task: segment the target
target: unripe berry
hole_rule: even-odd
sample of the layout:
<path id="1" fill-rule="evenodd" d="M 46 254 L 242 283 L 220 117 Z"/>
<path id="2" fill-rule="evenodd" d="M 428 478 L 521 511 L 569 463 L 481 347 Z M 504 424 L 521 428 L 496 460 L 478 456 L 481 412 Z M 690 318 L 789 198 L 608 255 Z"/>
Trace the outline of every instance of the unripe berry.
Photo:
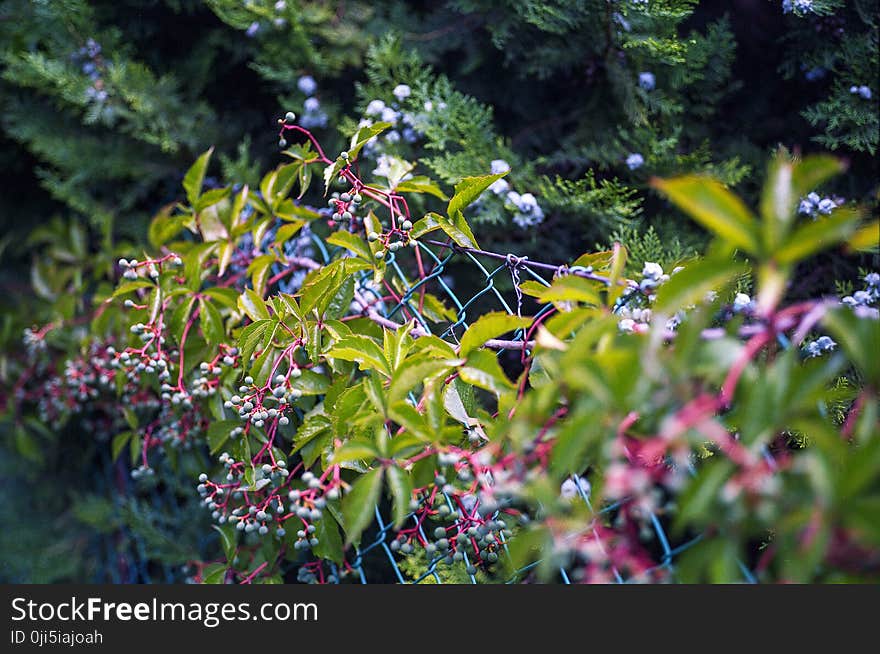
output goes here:
<path id="1" fill-rule="evenodd" d="M 290 111 L 288 111 L 285 115 L 284 119 L 285 123 L 290 124 L 294 123 L 296 118 L 296 116 L 294 112 Z"/>
<path id="2" fill-rule="evenodd" d="M 288 144 L 286 140 L 282 138 L 282 139 L 279 140 L 278 145 L 282 149 L 287 147 Z"/>

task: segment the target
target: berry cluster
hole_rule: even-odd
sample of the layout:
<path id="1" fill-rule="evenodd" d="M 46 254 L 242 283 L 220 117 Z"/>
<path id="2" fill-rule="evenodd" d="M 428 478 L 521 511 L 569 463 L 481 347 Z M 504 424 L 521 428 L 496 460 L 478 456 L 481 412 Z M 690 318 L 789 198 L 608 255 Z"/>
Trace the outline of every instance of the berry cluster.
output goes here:
<path id="1" fill-rule="evenodd" d="M 815 219 L 819 215 L 830 215 L 835 208 L 843 203 L 843 199 L 839 198 L 833 199 L 829 197 L 822 198 L 816 192 L 812 192 L 800 200 L 798 211 L 799 214 L 810 216 Z"/>
<path id="2" fill-rule="evenodd" d="M 108 96 L 102 75 L 106 68 L 100 44 L 90 37 L 84 46 L 78 49 L 71 57 L 75 62 L 80 64 L 82 72 L 92 81 L 86 90 L 86 98 L 97 105 L 101 105 L 107 100 Z"/>

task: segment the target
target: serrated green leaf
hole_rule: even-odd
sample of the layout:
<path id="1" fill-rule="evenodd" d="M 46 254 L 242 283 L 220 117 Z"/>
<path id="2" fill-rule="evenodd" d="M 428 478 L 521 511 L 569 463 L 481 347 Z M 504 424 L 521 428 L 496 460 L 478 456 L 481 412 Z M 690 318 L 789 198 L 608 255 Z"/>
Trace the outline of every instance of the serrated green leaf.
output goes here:
<path id="1" fill-rule="evenodd" d="M 253 322 L 270 319 L 270 315 L 266 304 L 262 297 L 250 289 L 245 289 L 238 299 L 238 306 Z"/>
<path id="2" fill-rule="evenodd" d="M 344 518 L 344 526 L 346 533 L 346 543 L 349 544 L 358 539 L 366 527 L 372 522 L 376 504 L 379 498 L 382 486 L 383 468 L 377 468 L 364 474 L 353 484 L 351 490 L 342 501 L 342 514 Z"/>
<path id="3" fill-rule="evenodd" d="M 356 334 L 339 339 L 327 353 L 328 357 L 356 362 L 364 369 L 375 369 L 390 378 L 391 372 L 383 350 L 376 341 L 367 336 Z"/>
<path id="4" fill-rule="evenodd" d="M 483 315 L 466 329 L 460 341 L 459 355 L 465 357 L 472 351 L 482 346 L 486 341 L 515 330 L 527 327 L 532 323 L 530 318 L 514 316 L 503 312 L 492 312 Z"/>
<path id="5" fill-rule="evenodd" d="M 237 427 L 242 426 L 242 420 L 229 419 L 227 420 L 213 421 L 208 426 L 206 438 L 211 454 L 215 454 L 221 451 L 230 436 L 230 432 Z"/>
<path id="6" fill-rule="evenodd" d="M 861 215 L 859 210 L 847 207 L 843 207 L 835 210 L 831 216 L 807 223 L 795 230 L 775 252 L 775 259 L 780 263 L 786 265 L 799 262 L 816 253 L 844 242 L 856 231 Z"/>
<path id="7" fill-rule="evenodd" d="M 200 155 L 196 161 L 188 170 L 183 179 L 183 184 L 190 206 L 195 207 L 199 198 L 208 163 L 213 152 L 214 148 L 210 147 L 207 151 Z"/>
<path id="8" fill-rule="evenodd" d="M 395 465 L 392 465 L 387 468 L 387 478 L 388 486 L 393 504 L 393 508 L 394 524 L 395 528 L 400 528 L 410 511 L 409 504 L 412 497 L 413 483 L 411 475 L 401 468 Z"/>
<path id="9" fill-rule="evenodd" d="M 758 223 L 740 199 L 719 182 L 709 177 L 695 176 L 685 176 L 671 179 L 652 179 L 652 186 L 660 190 L 679 208 L 707 229 L 735 247 L 752 254 L 759 251 Z"/>
<path id="10" fill-rule="evenodd" d="M 340 230 L 330 235 L 325 242 L 344 248 L 366 260 L 372 263 L 373 257 L 366 242 L 358 236 L 349 232 L 344 230 Z"/>
<path id="11" fill-rule="evenodd" d="M 124 431 L 113 437 L 111 448 L 111 452 L 112 460 L 115 461 L 129 443 L 132 436 L 132 431 Z"/>
<path id="12" fill-rule="evenodd" d="M 655 311 L 673 314 L 678 310 L 702 302 L 709 293 L 718 289 L 747 272 L 748 268 L 745 264 L 726 257 L 715 257 L 692 262 L 688 264 L 659 288 L 654 306 Z"/>
<path id="13" fill-rule="evenodd" d="M 496 356 L 492 352 L 485 350 L 476 350 L 470 354 L 466 365 L 460 368 L 459 375 L 462 381 L 499 395 L 515 388 L 514 384 L 510 381 L 501 368 Z"/>
<path id="14" fill-rule="evenodd" d="M 213 303 L 203 298 L 199 298 L 199 306 L 202 330 L 206 340 L 209 345 L 216 345 L 225 340 L 226 335 L 221 315 Z"/>

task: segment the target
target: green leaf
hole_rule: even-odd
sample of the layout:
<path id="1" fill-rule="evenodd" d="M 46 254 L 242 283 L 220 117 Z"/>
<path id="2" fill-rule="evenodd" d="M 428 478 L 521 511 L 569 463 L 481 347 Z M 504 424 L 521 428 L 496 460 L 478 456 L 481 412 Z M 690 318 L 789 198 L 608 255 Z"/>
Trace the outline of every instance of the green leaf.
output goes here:
<path id="1" fill-rule="evenodd" d="M 397 193 L 413 193 L 430 194 L 439 199 L 444 201 L 448 200 L 447 196 L 441 190 L 438 185 L 427 177 L 423 176 L 415 176 L 400 182 L 396 186 Z"/>
<path id="2" fill-rule="evenodd" d="M 270 326 L 274 324 L 272 320 L 259 320 L 245 327 L 240 333 L 238 343 L 242 365 L 247 366 L 253 353 L 261 342 Z"/>
<path id="3" fill-rule="evenodd" d="M 862 214 L 858 209 L 843 207 L 835 210 L 832 215 L 826 218 L 820 218 L 809 222 L 796 229 L 775 253 L 775 258 L 779 263 L 787 265 L 799 262 L 816 253 L 844 242 L 855 232 Z"/>
<path id="4" fill-rule="evenodd" d="M 275 240 L 276 244 L 281 244 L 285 243 L 297 234 L 305 224 L 305 222 L 297 220 L 283 225 L 277 230 Z"/>
<path id="5" fill-rule="evenodd" d="M 410 511 L 409 504 L 412 497 L 413 483 L 411 475 L 400 467 L 393 465 L 387 468 L 387 477 L 388 487 L 393 502 L 394 528 L 400 528 Z"/>
<path id="6" fill-rule="evenodd" d="M 205 209 L 218 203 L 227 198 L 231 193 L 231 187 L 224 187 L 226 188 L 212 189 L 207 191 L 199 196 L 194 207 L 196 213 L 199 213 Z"/>
<path id="7" fill-rule="evenodd" d="M 880 359 L 877 355 L 880 350 L 880 330 L 876 321 L 868 318 L 859 318 L 849 307 L 841 307 L 834 310 L 828 311 L 822 320 L 834 339 L 840 344 L 850 361 L 861 373 L 869 385 L 875 389 L 880 388 Z"/>
<path id="8" fill-rule="evenodd" d="M 332 511 L 325 511 L 321 520 L 317 521 L 315 534 L 313 535 L 318 539 L 319 544 L 313 547 L 312 551 L 318 558 L 331 561 L 341 566 L 344 560 L 343 549 L 343 543 L 338 524 L 334 518 Z"/>
<path id="9" fill-rule="evenodd" d="M 847 165 L 843 160 L 833 156 L 824 154 L 809 155 L 801 160 L 795 162 L 792 178 L 793 194 L 798 198 L 805 196 L 830 179 L 845 171 Z"/>
<path id="10" fill-rule="evenodd" d="M 312 441 L 320 436 L 331 436 L 331 421 L 329 417 L 319 413 L 308 416 L 300 426 L 294 438 L 294 446 L 290 453 L 292 454 L 299 450 Z"/>
<path id="11" fill-rule="evenodd" d="M 419 357 L 410 357 L 404 364 L 394 371 L 394 375 L 388 393 L 388 403 L 393 403 L 405 398 L 408 393 L 426 381 L 449 371 L 456 362 L 434 359 L 429 359 L 422 356 Z"/>
<path id="12" fill-rule="evenodd" d="M 515 388 L 513 384 L 502 370 L 494 353 L 486 350 L 477 350 L 468 357 L 467 364 L 460 369 L 459 374 L 462 381 L 499 395 L 503 394 Z"/>
<path id="13" fill-rule="evenodd" d="M 857 251 L 870 251 L 877 252 L 880 247 L 880 220 L 875 220 L 860 228 L 849 241 L 848 245 L 853 249 Z"/>
<path id="14" fill-rule="evenodd" d="M 446 321 L 451 322 L 455 320 L 456 316 L 456 312 L 452 309 L 448 307 L 437 297 L 430 293 L 426 293 L 422 296 L 422 307 L 421 312 L 424 317 L 433 322 L 437 323 Z"/>
<path id="15" fill-rule="evenodd" d="M 210 297 L 229 309 L 233 310 L 237 310 L 237 301 L 239 294 L 235 289 L 224 287 L 213 287 L 202 290 L 202 293 Z"/>
<path id="16" fill-rule="evenodd" d="M 116 289 L 111 297 L 116 298 L 139 289 L 146 288 L 153 288 L 154 284 L 145 280 L 136 280 L 122 284 Z"/>
<path id="17" fill-rule="evenodd" d="M 225 564 L 213 563 L 204 567 L 202 571 L 202 584 L 223 584 L 225 579 L 226 573 L 228 568 Z"/>
<path id="18" fill-rule="evenodd" d="M 675 523 L 678 529 L 686 529 L 691 521 L 697 521 L 701 527 L 703 521 L 711 520 L 711 509 L 721 495 L 721 488 L 734 471 L 734 466 L 731 462 L 713 457 L 706 464 L 698 473 L 696 477 L 685 488 L 679 499 L 679 510 L 675 517 Z"/>
<path id="19" fill-rule="evenodd" d="M 671 314 L 682 308 L 701 303 L 709 292 L 717 290 L 737 277 L 746 273 L 748 269 L 745 264 L 726 257 L 715 257 L 692 262 L 686 265 L 684 269 L 674 275 L 658 289 L 656 301 L 654 305 L 655 311 Z"/>
<path id="20" fill-rule="evenodd" d="M 213 303 L 200 297 L 199 302 L 202 331 L 206 340 L 209 345 L 216 345 L 225 340 L 226 335 L 221 315 Z"/>
<path id="21" fill-rule="evenodd" d="M 769 166 L 767 178 L 764 185 L 760 206 L 765 248 L 772 251 L 784 236 L 795 215 L 799 197 L 795 194 L 792 184 L 793 164 L 786 150 L 781 148 L 771 162 Z"/>
<path id="22" fill-rule="evenodd" d="M 563 275 L 554 280 L 549 288 L 541 286 L 538 299 L 541 303 L 560 302 L 582 302 L 597 306 L 601 305 L 602 301 L 599 291 L 600 287 L 604 288 L 604 284 L 575 275 Z"/>
<path id="23" fill-rule="evenodd" d="M 652 179 L 652 185 L 667 195 L 672 202 L 697 222 L 732 245 L 754 255 L 759 250 L 758 223 L 740 199 L 719 182 L 711 178 L 699 176 L 685 176 L 671 179 Z"/>
<path id="24" fill-rule="evenodd" d="M 221 451 L 221 450 L 229 438 L 231 431 L 237 427 L 242 426 L 241 420 L 230 419 L 228 420 L 214 421 L 209 424 L 207 431 L 206 439 L 210 449 L 211 454 L 215 454 Z M 242 438 L 246 438 L 243 434 Z"/>
<path id="25" fill-rule="evenodd" d="M 306 279 L 301 288 L 300 306 L 304 315 L 311 313 L 313 310 L 321 317 L 333 303 L 334 310 L 338 310 L 340 302 L 339 296 L 353 293 L 353 287 L 348 280 L 356 272 L 372 268 L 372 264 L 361 259 L 351 258 L 344 258 L 333 262 L 310 274 Z"/>
<path id="26" fill-rule="evenodd" d="M 483 315 L 466 329 L 461 339 L 459 351 L 460 356 L 465 357 L 472 351 L 482 346 L 486 341 L 515 330 L 528 327 L 531 323 L 531 318 L 514 316 L 503 312 L 492 312 Z"/>
<path id="27" fill-rule="evenodd" d="M 456 244 L 465 247 L 477 249 L 478 245 L 472 232 L 461 211 L 449 217 L 447 217 L 437 214 L 431 214 L 438 225 Z"/>
<path id="28" fill-rule="evenodd" d="M 211 147 L 199 157 L 186 173 L 183 180 L 183 184 L 190 206 L 195 207 L 199 198 L 208 163 L 214 148 Z"/>
<path id="29" fill-rule="evenodd" d="M 261 297 L 265 294 L 270 268 L 276 261 L 276 256 L 269 254 L 255 257 L 248 267 L 246 273 L 251 276 L 252 285 L 256 295 Z"/>
<path id="30" fill-rule="evenodd" d="M 330 381 L 325 375 L 317 373 L 311 370 L 305 369 L 301 371 L 301 376 L 293 380 L 297 389 L 304 395 L 321 395 L 327 392 L 330 386 Z"/>
<path id="31" fill-rule="evenodd" d="M 250 289 L 245 289 L 243 293 L 239 296 L 238 303 L 238 307 L 247 314 L 248 317 L 255 322 L 269 319 L 270 315 L 266 304 L 262 297 Z"/>
<path id="32" fill-rule="evenodd" d="M 439 214 L 432 212 L 426 215 L 421 219 L 414 223 L 413 228 L 410 232 L 410 237 L 416 239 L 435 230 L 440 229 Z"/>
<path id="33" fill-rule="evenodd" d="M 334 463 L 340 463 L 363 460 L 368 463 L 372 462 L 375 458 L 380 456 L 380 452 L 373 443 L 365 440 L 357 439 L 346 442 L 335 450 L 334 454 L 331 460 Z"/>
<path id="34" fill-rule="evenodd" d="M 173 238 L 191 222 L 192 218 L 191 214 L 170 215 L 176 204 L 170 204 L 163 207 L 153 218 L 150 223 L 148 230 L 148 241 L 155 248 L 159 248 Z"/>
<path id="35" fill-rule="evenodd" d="M 236 543 L 235 530 L 229 524 L 222 527 L 216 525 L 212 525 L 213 529 L 219 533 L 222 547 L 228 563 L 232 563 L 237 547 Z"/>
<path id="36" fill-rule="evenodd" d="M 130 462 L 133 467 L 136 464 L 141 456 L 142 438 L 140 433 L 134 432 L 129 442 Z"/>
<path id="37" fill-rule="evenodd" d="M 369 247 L 365 241 L 356 235 L 344 230 L 340 230 L 330 235 L 325 242 L 342 247 L 372 263 L 373 259 Z"/>
<path id="38" fill-rule="evenodd" d="M 451 218 L 457 213 L 461 213 L 464 209 L 472 203 L 492 184 L 496 181 L 507 175 L 509 171 L 505 171 L 501 173 L 483 176 L 467 177 L 461 180 L 454 188 L 454 193 L 447 206 L 447 213 Z"/>
<path id="39" fill-rule="evenodd" d="M 362 127 L 352 138 L 348 151 L 349 155 L 348 161 L 352 161 L 356 159 L 363 146 L 370 140 L 385 130 L 391 127 L 391 123 L 385 122 L 378 122 L 368 126 Z M 325 192 L 325 197 L 329 189 L 330 185 L 341 170 L 347 165 L 347 161 L 338 156 L 335 161 L 326 167 L 324 172 Z"/>
<path id="40" fill-rule="evenodd" d="M 364 529 L 372 522 L 376 505 L 381 491 L 383 472 L 382 468 L 377 468 L 362 475 L 352 486 L 350 491 L 343 500 L 342 505 L 343 522 L 346 533 L 346 543 L 350 544 L 359 538 Z"/>
<path id="41" fill-rule="evenodd" d="M 356 159 L 361 149 L 366 143 L 392 126 L 389 122 L 376 122 L 371 125 L 360 128 L 356 134 L 351 139 L 348 151 L 349 155 L 349 161 Z"/>
<path id="42" fill-rule="evenodd" d="M 367 336 L 355 334 L 343 338 L 336 342 L 327 354 L 328 357 L 356 362 L 364 369 L 374 369 L 389 377 L 392 375 L 383 350 L 375 340 Z"/>
<path id="43" fill-rule="evenodd" d="M 132 431 L 126 431 L 118 434 L 113 438 L 111 448 L 112 456 L 112 460 L 115 461 L 129 442 L 132 436 Z"/>

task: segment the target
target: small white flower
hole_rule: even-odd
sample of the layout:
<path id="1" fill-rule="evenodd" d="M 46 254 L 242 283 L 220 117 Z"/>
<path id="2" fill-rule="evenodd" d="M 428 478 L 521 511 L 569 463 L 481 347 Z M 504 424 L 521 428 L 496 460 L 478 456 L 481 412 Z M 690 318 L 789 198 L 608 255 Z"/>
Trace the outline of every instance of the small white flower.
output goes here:
<path id="1" fill-rule="evenodd" d="M 822 336 L 815 342 L 821 349 L 826 351 L 830 351 L 836 348 L 837 344 L 835 341 L 828 336 Z"/>
<path id="2" fill-rule="evenodd" d="M 376 99 L 370 102 L 367 106 L 364 113 L 368 116 L 377 116 L 381 114 L 386 107 L 385 103 L 382 100 Z"/>
<path id="3" fill-rule="evenodd" d="M 738 312 L 744 311 L 750 307 L 752 303 L 751 298 L 746 294 L 742 293 L 738 293 L 735 297 L 733 303 L 733 309 Z"/>
<path id="4" fill-rule="evenodd" d="M 317 84 L 314 78 L 309 75 L 304 75 L 299 78 L 297 82 L 297 86 L 300 91 L 306 95 L 309 96 L 313 95 L 317 89 Z"/>
<path id="5" fill-rule="evenodd" d="M 576 482 L 573 478 L 567 478 L 562 484 L 560 488 L 560 497 L 566 500 L 570 500 L 579 496 L 582 492 L 584 496 L 589 496 L 591 488 L 590 482 L 585 479 L 579 477 Z"/>
<path id="6" fill-rule="evenodd" d="M 823 198 L 818 204 L 817 208 L 820 214 L 830 214 L 833 210 L 837 206 L 834 201 L 829 198 Z"/>
<path id="7" fill-rule="evenodd" d="M 807 196 L 807 200 L 814 205 L 818 205 L 821 200 L 820 196 L 816 193 L 812 192 Z"/>
<path id="8" fill-rule="evenodd" d="M 659 280 L 663 273 L 663 269 L 659 264 L 652 262 L 646 262 L 643 267 L 642 274 L 643 277 L 654 280 Z"/>
<path id="9" fill-rule="evenodd" d="M 627 318 L 622 320 L 618 322 L 618 327 L 621 332 L 628 333 L 632 333 L 635 328 L 635 321 Z"/>
<path id="10" fill-rule="evenodd" d="M 399 84 L 393 89 L 392 93 L 400 102 L 411 95 L 411 89 L 408 85 L 404 84 Z"/>
<path id="11" fill-rule="evenodd" d="M 488 187 L 494 194 L 499 195 L 505 192 L 509 189 L 509 183 L 504 179 L 499 179 L 494 182 Z"/>
<path id="12" fill-rule="evenodd" d="M 852 296 L 857 305 L 867 305 L 871 303 L 873 298 L 869 292 L 862 290 L 855 292 Z"/>
<path id="13" fill-rule="evenodd" d="M 430 112 L 433 110 L 434 106 L 433 102 L 429 100 L 428 100 L 424 102 L 423 106 L 425 110 L 425 111 Z"/>
<path id="14" fill-rule="evenodd" d="M 395 126 L 399 117 L 399 113 L 390 107 L 384 107 L 381 111 L 381 121 L 390 123 Z"/>
<path id="15" fill-rule="evenodd" d="M 497 159 L 491 161 L 490 168 L 492 174 L 498 174 L 510 170 L 510 165 L 505 161 L 501 159 Z"/>
<path id="16" fill-rule="evenodd" d="M 654 89 L 656 84 L 656 80 L 654 74 L 650 72 L 647 71 L 639 73 L 639 86 L 646 91 L 650 91 Z"/>
<path id="17" fill-rule="evenodd" d="M 320 103 L 318 99 L 314 97 L 310 97 L 305 100 L 304 105 L 305 111 L 310 112 L 314 112 L 318 111 L 320 107 Z"/>
<path id="18" fill-rule="evenodd" d="M 798 210 L 799 214 L 808 215 L 812 215 L 814 211 L 815 207 L 812 202 L 807 199 L 802 199 L 799 204 L 799 208 Z"/>
<path id="19" fill-rule="evenodd" d="M 639 153 L 631 153 L 626 159 L 626 164 L 630 170 L 634 170 L 641 167 L 644 163 L 644 157 Z"/>

